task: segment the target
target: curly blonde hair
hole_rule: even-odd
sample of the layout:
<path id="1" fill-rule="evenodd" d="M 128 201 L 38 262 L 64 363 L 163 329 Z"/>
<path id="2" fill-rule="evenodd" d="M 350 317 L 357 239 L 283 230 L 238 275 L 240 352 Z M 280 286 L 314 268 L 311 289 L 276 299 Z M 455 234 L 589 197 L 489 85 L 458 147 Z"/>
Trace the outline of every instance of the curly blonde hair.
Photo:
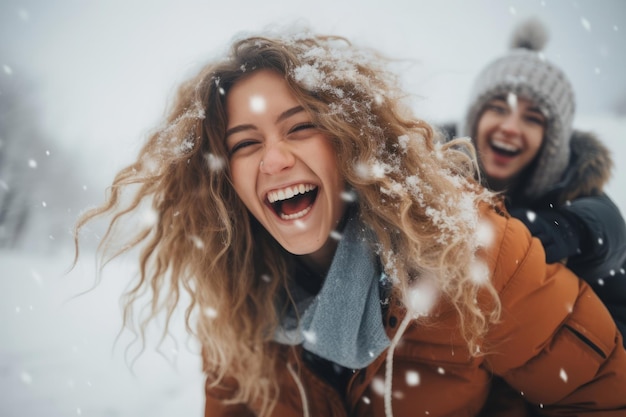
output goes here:
<path id="1" fill-rule="evenodd" d="M 235 41 L 225 59 L 208 64 L 180 87 L 163 126 L 153 132 L 134 163 L 117 173 L 104 204 L 84 214 L 77 222 L 75 240 L 78 257 L 78 232 L 90 220 L 105 215 L 113 216 L 98 250 L 105 262 L 135 247 L 141 247 L 139 281 L 126 295 L 125 322 L 133 316 L 133 306 L 144 291 L 151 291 L 151 302 L 142 327 L 164 310 L 169 321 L 184 290 L 192 297 L 186 309 L 186 325 L 201 341 L 205 369 L 214 385 L 231 380 L 237 389 L 230 401 L 260 404 L 260 415 L 268 413 L 278 395 L 275 368 L 278 354 L 271 340 L 286 306 L 277 304 L 286 291 L 293 258 L 250 215 L 232 187 L 224 138 L 227 125 L 225 99 L 234 83 L 257 69 L 270 69 L 284 76 L 286 83 L 322 132 L 326 133 L 335 147 L 340 171 L 357 200 L 360 217 L 377 234 L 376 250 L 388 275 L 393 278 L 395 294 L 410 308 L 410 287 L 425 276 L 435 279 L 441 294 L 457 308 L 463 333 L 471 352 L 475 351 L 490 322 L 499 316 L 499 304 L 491 284 L 476 279 L 471 269 L 480 245 L 476 237 L 480 203 L 494 198 L 475 182 L 476 164 L 472 146 L 466 141 L 443 143 L 430 125 L 414 117 L 405 105 L 396 77 L 385 68 L 388 61 L 373 51 L 353 46 L 343 38 L 305 34 L 292 36 L 250 37 Z M 135 233 L 120 242 L 119 231 L 146 203 L 150 204 L 156 221 L 136 226 Z M 476 305 L 477 293 L 486 287 L 496 301 L 487 308 Z"/>

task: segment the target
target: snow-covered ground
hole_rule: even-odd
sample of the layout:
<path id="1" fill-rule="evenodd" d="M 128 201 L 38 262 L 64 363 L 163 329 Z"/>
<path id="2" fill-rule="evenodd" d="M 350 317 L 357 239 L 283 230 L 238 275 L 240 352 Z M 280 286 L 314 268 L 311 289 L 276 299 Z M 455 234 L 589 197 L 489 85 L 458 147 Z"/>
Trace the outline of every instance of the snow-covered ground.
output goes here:
<path id="1" fill-rule="evenodd" d="M 158 338 L 155 331 L 149 334 L 148 347 L 132 366 L 124 358 L 126 348 L 133 339 L 127 331 L 114 343 L 122 322 L 118 299 L 134 269 L 120 261 L 105 269 L 102 283 L 89 292 L 78 295 L 92 287 L 94 280 L 93 253 L 84 253 L 83 261 L 71 272 L 67 273 L 72 257 L 71 249 L 57 251 L 54 255 L 40 256 L 17 252 L 0 252 L 0 417 L 52 417 L 83 416 L 106 417 L 140 417 L 203 416 L 203 384 L 197 347 L 185 337 L 180 320 L 172 329 L 179 345 L 167 338 L 158 353 L 156 349 Z M 131 361 L 138 348 L 135 344 L 131 349 Z"/>

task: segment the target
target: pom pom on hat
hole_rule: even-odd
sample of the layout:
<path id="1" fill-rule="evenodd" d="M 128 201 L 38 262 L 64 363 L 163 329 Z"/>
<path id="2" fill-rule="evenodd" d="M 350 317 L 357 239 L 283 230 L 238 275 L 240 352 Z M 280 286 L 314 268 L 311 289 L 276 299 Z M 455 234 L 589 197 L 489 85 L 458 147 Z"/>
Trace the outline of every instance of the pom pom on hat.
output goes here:
<path id="1" fill-rule="evenodd" d="M 542 23 L 542 22 L 535 18 L 530 18 L 517 26 L 514 30 L 511 37 L 510 46 L 511 49 L 515 49 L 522 48 L 534 51 L 542 51 L 548 41 L 549 35 L 546 27 Z"/>
<path id="2" fill-rule="evenodd" d="M 519 24 L 512 33 L 510 45 L 513 49 L 484 68 L 477 78 L 470 96 L 469 105 L 464 119 L 459 128 L 460 133 L 467 136 L 475 136 L 479 118 L 486 104 L 495 97 L 507 96 L 510 92 L 530 100 L 543 111 L 546 121 L 543 146 L 535 159 L 535 166 L 525 183 L 523 192 L 525 196 L 532 198 L 540 197 L 561 179 L 569 161 L 570 152 L 569 147 L 575 104 L 573 89 L 565 75 L 558 67 L 546 60 L 540 52 L 549 39 L 546 27 L 538 20 L 533 18 Z"/>

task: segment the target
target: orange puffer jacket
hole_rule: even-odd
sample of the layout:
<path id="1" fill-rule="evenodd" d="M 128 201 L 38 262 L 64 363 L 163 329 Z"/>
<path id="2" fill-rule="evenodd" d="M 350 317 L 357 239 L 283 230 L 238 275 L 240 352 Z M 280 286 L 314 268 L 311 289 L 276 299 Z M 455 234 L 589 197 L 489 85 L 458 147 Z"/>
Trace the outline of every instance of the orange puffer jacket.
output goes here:
<path id="1" fill-rule="evenodd" d="M 415 321 L 409 323 L 389 362 L 386 351 L 367 367 L 354 373 L 343 396 L 301 362 L 301 349 L 284 346 L 279 373 L 281 392 L 272 417 L 335 416 L 383 417 L 392 413 L 394 417 L 435 416 L 514 416 L 545 415 L 626 416 L 626 355 L 621 338 L 607 310 L 589 287 L 561 264 L 545 265 L 543 248 L 518 220 L 486 210 L 482 215 L 493 224 L 494 241 L 484 257 L 490 268 L 492 280 L 503 304 L 501 321 L 492 327 L 482 344 L 484 356 L 471 356 L 459 331 L 457 315 L 451 306 L 440 305 L 429 324 Z M 207 389 L 205 416 L 254 416 L 254 406 L 221 404 L 220 399 L 226 396 L 214 389 Z M 400 302 L 392 300 L 384 321 L 389 338 L 393 339 L 406 313 Z M 386 365 L 392 366 L 391 392 L 385 380 Z M 385 411 L 385 392 L 392 403 Z"/>

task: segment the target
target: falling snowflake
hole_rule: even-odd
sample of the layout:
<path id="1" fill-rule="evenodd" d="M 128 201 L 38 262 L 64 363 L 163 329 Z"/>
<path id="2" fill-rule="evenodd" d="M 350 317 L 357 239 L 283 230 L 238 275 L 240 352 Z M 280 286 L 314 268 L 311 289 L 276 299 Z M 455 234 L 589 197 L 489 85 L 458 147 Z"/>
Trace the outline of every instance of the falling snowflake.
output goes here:
<path id="1" fill-rule="evenodd" d="M 141 213 L 141 222 L 143 226 L 148 227 L 155 225 L 157 222 L 159 217 L 157 212 L 154 209 L 150 208 L 145 210 Z"/>
<path id="2" fill-rule="evenodd" d="M 32 376 L 27 372 L 25 371 L 20 374 L 20 378 L 22 382 L 28 385 L 30 385 L 33 381 Z"/>
<path id="3" fill-rule="evenodd" d="M 34 169 L 37 168 L 38 165 L 36 160 L 32 159 L 29 159 L 28 161 L 28 165 L 29 167 Z"/>
<path id="4" fill-rule="evenodd" d="M 416 371 L 407 371 L 405 376 L 407 385 L 411 386 L 415 386 L 419 385 L 420 381 L 420 377 L 418 372 Z"/>
<path id="5" fill-rule="evenodd" d="M 394 398 L 399 399 L 403 399 L 404 397 L 404 393 L 400 391 L 396 391 L 392 394 Z"/>
<path id="6" fill-rule="evenodd" d="M 384 382 L 382 378 L 380 377 L 374 377 L 372 380 L 370 387 L 371 386 L 372 391 L 378 395 L 383 396 L 385 391 Z"/>
<path id="7" fill-rule="evenodd" d="M 363 395 L 362 399 L 364 403 L 369 405 L 371 402 L 372 401 L 368 398 L 370 397 L 364 396 Z"/>
<path id="8" fill-rule="evenodd" d="M 562 367 L 560 370 L 560 371 L 559 375 L 562 381 L 563 380 L 566 384 L 568 380 L 568 376 L 566 372 Z"/>
<path id="9" fill-rule="evenodd" d="M 353 191 L 342 191 L 340 195 L 342 200 L 349 203 L 356 201 L 356 193 Z"/>
<path id="10" fill-rule="evenodd" d="M 249 103 L 250 110 L 254 113 L 258 114 L 263 113 L 266 109 L 266 100 L 264 97 L 255 95 L 250 98 Z"/>
<path id="11" fill-rule="evenodd" d="M 204 309 L 204 314 L 207 318 L 212 319 L 216 318 L 218 315 L 218 311 L 211 307 L 207 307 L 205 308 Z"/>
<path id="12" fill-rule="evenodd" d="M 23 8 L 20 8 L 18 11 L 18 16 L 24 21 L 28 21 L 30 17 L 29 11 Z"/>
<path id="13" fill-rule="evenodd" d="M 41 286 L 43 283 L 42 277 L 38 271 L 32 270 L 31 271 L 31 275 L 34 280 L 37 284 Z"/>
<path id="14" fill-rule="evenodd" d="M 474 284 L 479 285 L 485 285 L 490 279 L 490 274 L 488 266 L 485 263 L 478 260 L 475 260 L 471 263 L 469 273 L 470 271 L 470 278 Z"/>
<path id="15" fill-rule="evenodd" d="M 302 333 L 306 341 L 311 344 L 316 344 L 317 340 L 317 336 L 315 332 L 311 331 L 304 330 Z"/>
<path id="16" fill-rule="evenodd" d="M 445 370 L 441 367 L 438 367 L 437 372 L 442 375 L 446 374 L 445 373 Z"/>
<path id="17" fill-rule="evenodd" d="M 511 111 L 515 112 L 518 106 L 518 95 L 512 92 L 507 93 L 507 103 Z"/>
<path id="18" fill-rule="evenodd" d="M 205 156 L 209 170 L 210 170 L 214 172 L 222 170 L 225 167 L 226 163 L 224 159 L 211 153 L 209 153 L 205 155 Z"/>
<path id="19" fill-rule="evenodd" d="M 343 237 L 341 233 L 335 230 L 332 230 L 329 235 L 331 238 L 338 241 L 342 239 L 342 237 Z"/>
<path id="20" fill-rule="evenodd" d="M 581 23 L 583 27 L 586 31 L 591 32 L 591 24 L 586 18 L 582 17 L 581 19 Z"/>
<path id="21" fill-rule="evenodd" d="M 427 315 L 436 303 L 440 292 L 435 284 L 435 281 L 427 278 L 423 278 L 407 291 L 407 306 L 414 316 L 420 316 Z"/>
<path id="22" fill-rule="evenodd" d="M 367 179 L 377 179 L 384 178 L 386 172 L 392 168 L 385 164 L 378 161 L 375 161 L 369 164 L 365 163 L 360 163 L 356 164 L 355 170 L 357 175 L 362 178 Z"/>
<path id="23" fill-rule="evenodd" d="M 190 235 L 189 238 L 197 249 L 203 249 L 205 245 L 201 238 L 195 235 Z"/>
<path id="24" fill-rule="evenodd" d="M 482 220 L 478 224 L 475 233 L 476 244 L 480 247 L 486 248 L 491 246 L 492 242 L 493 242 L 495 233 L 492 225 L 490 222 Z"/>

